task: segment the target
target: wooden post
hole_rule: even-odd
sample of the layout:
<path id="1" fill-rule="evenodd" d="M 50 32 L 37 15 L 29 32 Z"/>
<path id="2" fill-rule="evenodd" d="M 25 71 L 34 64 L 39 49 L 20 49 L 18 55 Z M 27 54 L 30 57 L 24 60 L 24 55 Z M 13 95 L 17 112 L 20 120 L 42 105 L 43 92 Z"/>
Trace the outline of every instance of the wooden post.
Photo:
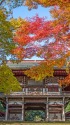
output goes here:
<path id="1" fill-rule="evenodd" d="M 26 88 L 26 96 L 28 93 L 28 88 Z"/>
<path id="2" fill-rule="evenodd" d="M 8 119 L 8 97 L 6 97 L 6 107 L 5 118 L 6 122 Z"/>
<path id="3" fill-rule="evenodd" d="M 22 97 L 22 121 L 24 121 L 24 97 Z"/>
<path id="4" fill-rule="evenodd" d="M 45 89 L 44 87 L 42 91 L 43 95 L 45 94 Z"/>
<path id="5" fill-rule="evenodd" d="M 49 109 L 48 104 L 48 96 L 47 98 L 46 109 L 46 121 L 50 120 L 49 119 L 49 110 L 48 107 Z"/>
<path id="6" fill-rule="evenodd" d="M 65 121 L 65 115 L 64 106 L 64 102 L 65 98 L 63 96 L 63 102 L 62 113 L 62 121 Z"/>

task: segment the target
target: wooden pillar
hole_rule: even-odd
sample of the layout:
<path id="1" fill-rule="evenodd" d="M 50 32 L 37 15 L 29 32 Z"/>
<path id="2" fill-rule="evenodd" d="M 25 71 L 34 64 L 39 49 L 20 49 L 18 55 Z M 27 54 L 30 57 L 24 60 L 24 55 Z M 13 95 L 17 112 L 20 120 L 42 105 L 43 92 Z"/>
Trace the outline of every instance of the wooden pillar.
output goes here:
<path id="1" fill-rule="evenodd" d="M 26 96 L 28 93 L 28 88 L 26 88 Z"/>
<path id="2" fill-rule="evenodd" d="M 63 102 L 62 113 L 62 121 L 65 121 L 65 115 L 64 106 L 65 98 L 63 96 Z"/>
<path id="3" fill-rule="evenodd" d="M 8 97 L 6 97 L 6 107 L 5 118 L 6 122 L 8 119 Z"/>
<path id="4" fill-rule="evenodd" d="M 45 94 L 45 89 L 44 87 L 42 91 L 43 95 Z"/>
<path id="5" fill-rule="evenodd" d="M 48 96 L 47 98 L 46 109 L 46 121 L 49 121 L 49 110 L 48 107 L 49 109 L 48 104 Z"/>
<path id="6" fill-rule="evenodd" d="M 22 121 L 24 121 L 24 97 L 22 97 Z"/>

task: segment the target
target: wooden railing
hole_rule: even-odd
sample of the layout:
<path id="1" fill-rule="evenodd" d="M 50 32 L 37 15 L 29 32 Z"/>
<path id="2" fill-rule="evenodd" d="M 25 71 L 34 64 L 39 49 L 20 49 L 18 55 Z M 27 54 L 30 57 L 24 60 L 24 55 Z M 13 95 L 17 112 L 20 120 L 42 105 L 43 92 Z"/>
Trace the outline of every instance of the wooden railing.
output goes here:
<path id="1" fill-rule="evenodd" d="M 67 94 L 69 98 L 70 95 L 70 91 L 61 91 L 53 92 L 49 92 L 47 88 L 39 87 L 41 88 L 37 87 L 39 88 L 35 87 L 37 88 L 33 87 L 35 88 L 23 88 L 23 91 L 19 92 L 14 92 L 9 95 L 60 95 L 67 96 Z M 0 96 L 4 96 L 4 94 L 2 93 L 0 93 Z"/>
<path id="2" fill-rule="evenodd" d="M 70 92 L 63 92 L 65 91 L 61 92 L 57 91 L 58 92 L 49 92 L 44 89 L 46 88 L 41 89 L 43 90 L 39 90 L 33 89 L 32 91 L 27 88 L 25 88 L 25 90 L 21 92 L 14 92 L 10 94 L 13 95 L 70 95 Z"/>
<path id="3" fill-rule="evenodd" d="M 10 94 L 13 95 L 60 95 L 61 94 L 60 91 L 54 92 L 48 92 L 48 89 L 46 88 L 39 88 L 35 87 L 37 88 L 23 88 L 23 91 L 21 92 L 14 92 Z"/>
<path id="4" fill-rule="evenodd" d="M 70 91 L 63 91 L 63 93 L 62 91 L 63 95 L 70 95 Z"/>

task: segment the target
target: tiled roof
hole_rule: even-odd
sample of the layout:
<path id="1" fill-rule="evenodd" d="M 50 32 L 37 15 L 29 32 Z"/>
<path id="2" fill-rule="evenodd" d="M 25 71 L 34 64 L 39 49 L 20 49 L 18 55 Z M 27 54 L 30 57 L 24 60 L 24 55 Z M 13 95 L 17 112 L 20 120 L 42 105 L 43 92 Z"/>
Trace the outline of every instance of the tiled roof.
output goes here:
<path id="1" fill-rule="evenodd" d="M 27 69 L 33 66 L 37 66 L 41 61 L 42 60 L 25 60 L 23 61 L 22 61 L 18 63 L 14 63 L 11 61 L 7 61 L 7 65 L 12 69 Z"/>

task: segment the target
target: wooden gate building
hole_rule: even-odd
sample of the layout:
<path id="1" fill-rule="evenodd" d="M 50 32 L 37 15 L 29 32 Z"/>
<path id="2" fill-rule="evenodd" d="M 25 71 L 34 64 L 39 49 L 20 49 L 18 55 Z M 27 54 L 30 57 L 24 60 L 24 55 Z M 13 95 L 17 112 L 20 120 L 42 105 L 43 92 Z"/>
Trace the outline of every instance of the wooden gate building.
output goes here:
<path id="1" fill-rule="evenodd" d="M 67 119 L 66 114 L 68 115 L 69 114 L 65 113 L 65 108 L 68 103 L 70 100 L 70 86 L 64 87 L 60 87 L 58 83 L 58 80 L 61 78 L 63 78 L 68 75 L 67 74 L 64 68 L 60 69 L 55 68 L 54 71 L 53 77 L 46 77 L 44 80 L 40 81 L 36 81 L 32 79 L 31 79 L 25 75 L 23 71 L 33 66 L 37 66 L 40 61 L 39 60 L 37 61 L 32 60 L 28 61 L 25 60 L 20 63 L 16 64 L 17 63 L 11 63 L 9 60 L 7 64 L 12 70 L 12 71 L 17 79 L 18 79 L 20 86 L 21 84 L 22 90 L 21 92 L 16 92 L 12 93 L 9 95 L 0 94 L 0 98 L 2 105 L 3 106 L 5 110 L 0 111 L 0 120 L 14 120 L 25 121 L 25 112 L 28 110 L 41 110 L 45 112 L 45 116 L 44 120 L 47 121 L 65 121 Z"/>

